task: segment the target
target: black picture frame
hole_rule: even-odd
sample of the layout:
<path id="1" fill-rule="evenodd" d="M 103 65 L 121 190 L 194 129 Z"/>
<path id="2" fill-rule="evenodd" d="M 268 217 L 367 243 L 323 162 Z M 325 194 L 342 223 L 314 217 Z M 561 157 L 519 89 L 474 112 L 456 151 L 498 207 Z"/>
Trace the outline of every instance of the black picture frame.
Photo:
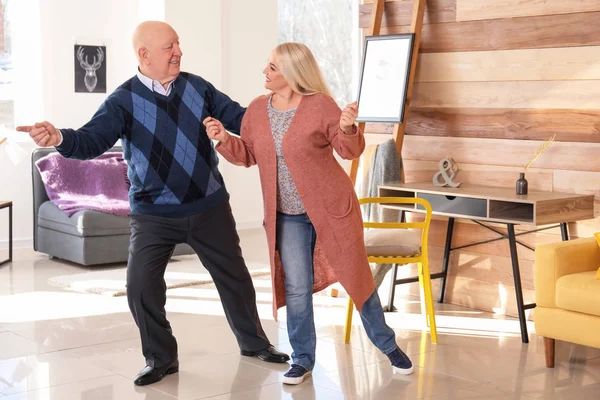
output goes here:
<path id="1" fill-rule="evenodd" d="M 107 88 L 106 81 L 107 76 L 106 57 L 106 46 L 99 46 L 74 44 L 74 87 L 76 93 L 106 93 Z"/>
<path id="2" fill-rule="evenodd" d="M 403 123 L 413 52 L 414 40 L 414 33 L 389 35 L 366 36 L 357 97 L 359 112 L 356 122 Z M 374 79 L 381 81 L 377 85 L 365 86 L 374 83 L 372 73 L 377 75 Z M 365 69 L 372 75 L 367 78 L 365 74 Z"/>

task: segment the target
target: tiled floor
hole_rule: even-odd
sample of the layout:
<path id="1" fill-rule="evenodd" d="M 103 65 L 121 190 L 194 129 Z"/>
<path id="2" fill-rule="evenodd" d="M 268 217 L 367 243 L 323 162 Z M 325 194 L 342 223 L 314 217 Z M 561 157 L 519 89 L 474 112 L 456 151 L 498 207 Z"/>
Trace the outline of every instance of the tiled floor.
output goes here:
<path id="1" fill-rule="evenodd" d="M 429 399 L 433 400 L 466 399 L 504 400 L 509 399 L 600 399 L 600 350 L 558 342 L 556 369 L 546 369 L 544 360 L 543 341 L 532 333 L 530 345 L 521 345 L 517 321 L 451 305 L 436 305 L 440 344 L 432 345 L 423 324 L 418 298 L 400 295 L 396 305 L 400 311 L 385 316 L 396 332 L 398 343 L 410 356 L 416 366 L 414 374 L 407 377 L 393 376 L 388 360 L 368 341 L 357 314 L 350 344 L 343 344 L 345 297 L 333 298 L 322 293 L 315 296 L 318 343 L 316 368 L 310 380 L 296 387 L 285 386 L 280 382 L 287 366 L 266 363 L 240 356 L 237 345 L 224 317 L 214 285 L 205 285 L 169 290 L 168 313 L 179 344 L 181 371 L 150 387 L 138 388 L 133 385 L 132 378 L 143 366 L 138 331 L 129 313 L 125 298 L 74 292 L 49 285 L 48 278 L 92 270 L 48 258 L 31 250 L 22 249 L 15 251 L 15 262 L 0 268 L 0 400 L 33 399 L 43 400 L 138 399 L 154 400 L 183 399 Z M 278 323 L 271 316 L 270 280 L 264 277 L 255 279 L 259 311 L 268 337 L 282 350 L 291 352 L 285 325 L 285 310 L 281 310 Z M 242 242 L 247 261 L 267 263 L 263 230 L 243 232 Z M 178 258 L 169 268 L 185 271 L 202 272 L 196 257 L 187 256 Z"/>

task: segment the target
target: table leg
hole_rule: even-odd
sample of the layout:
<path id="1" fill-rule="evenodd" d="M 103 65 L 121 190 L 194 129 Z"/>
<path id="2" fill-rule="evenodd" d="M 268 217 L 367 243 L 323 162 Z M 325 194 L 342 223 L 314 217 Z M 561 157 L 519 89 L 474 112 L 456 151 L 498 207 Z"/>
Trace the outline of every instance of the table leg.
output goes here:
<path id="1" fill-rule="evenodd" d="M 527 326 L 521 281 L 518 257 L 515 234 L 514 224 L 507 224 L 508 230 L 508 236 L 513 270 L 513 274 L 516 296 L 521 333 L 523 343 L 529 343 Z"/>
<path id="2" fill-rule="evenodd" d="M 12 203 L 9 207 L 9 262 L 12 262 L 13 258 L 13 207 Z"/>
<path id="3" fill-rule="evenodd" d="M 0 265 L 1 265 L 12 262 L 13 256 L 13 213 L 12 204 L 11 204 L 7 206 L 8 210 L 9 216 L 8 233 L 8 237 L 9 239 L 8 248 L 9 254 L 8 259 L 1 261 L 0 260 Z"/>
<path id="4" fill-rule="evenodd" d="M 451 250 L 452 243 L 452 239 L 454 223 L 454 218 L 450 217 L 448 220 L 447 232 L 444 253 L 442 269 L 442 275 L 440 284 L 440 288 L 438 302 L 443 304 L 444 300 L 445 292 L 449 260 Z"/>
<path id="5" fill-rule="evenodd" d="M 568 232 L 568 228 L 567 223 L 562 223 L 560 224 L 561 230 L 562 240 L 564 241 L 568 241 L 569 239 Z"/>

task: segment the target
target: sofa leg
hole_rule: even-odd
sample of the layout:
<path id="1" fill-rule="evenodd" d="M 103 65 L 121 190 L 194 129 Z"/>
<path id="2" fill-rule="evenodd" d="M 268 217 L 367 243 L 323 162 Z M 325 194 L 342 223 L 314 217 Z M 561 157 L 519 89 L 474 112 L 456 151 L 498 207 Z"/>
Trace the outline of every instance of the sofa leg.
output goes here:
<path id="1" fill-rule="evenodd" d="M 545 356 L 546 362 L 546 366 L 549 368 L 554 368 L 555 360 L 555 339 L 544 337 Z"/>

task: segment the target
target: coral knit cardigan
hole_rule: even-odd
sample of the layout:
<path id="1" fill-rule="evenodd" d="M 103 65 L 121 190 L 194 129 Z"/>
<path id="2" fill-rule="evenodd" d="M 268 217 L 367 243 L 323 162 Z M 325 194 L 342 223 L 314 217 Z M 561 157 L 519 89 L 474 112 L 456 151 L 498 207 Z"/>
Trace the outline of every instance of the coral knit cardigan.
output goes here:
<path id="1" fill-rule="evenodd" d="M 317 292 L 338 281 L 347 291 L 359 310 L 374 291 L 375 287 L 364 244 L 362 217 L 358 201 L 352 182 L 333 154 L 334 149 L 343 159 L 354 159 L 359 157 L 365 148 L 364 134 L 355 127 L 352 135 L 345 135 L 339 126 L 341 111 L 333 99 L 323 94 L 303 96 L 283 140 L 282 147 L 286 163 L 307 213 L 316 231 L 316 240 L 314 258 L 314 281 L 313 292 Z M 258 165 L 264 203 L 264 225 L 268 241 L 273 291 L 273 316 L 277 319 L 277 309 L 285 305 L 284 272 L 276 245 L 276 222 L 277 170 L 276 152 L 267 111 L 268 94 L 255 99 L 249 106 L 242 122 L 241 138 L 231 135 L 227 141 L 216 146 L 217 151 L 233 164 L 248 167 Z"/>

